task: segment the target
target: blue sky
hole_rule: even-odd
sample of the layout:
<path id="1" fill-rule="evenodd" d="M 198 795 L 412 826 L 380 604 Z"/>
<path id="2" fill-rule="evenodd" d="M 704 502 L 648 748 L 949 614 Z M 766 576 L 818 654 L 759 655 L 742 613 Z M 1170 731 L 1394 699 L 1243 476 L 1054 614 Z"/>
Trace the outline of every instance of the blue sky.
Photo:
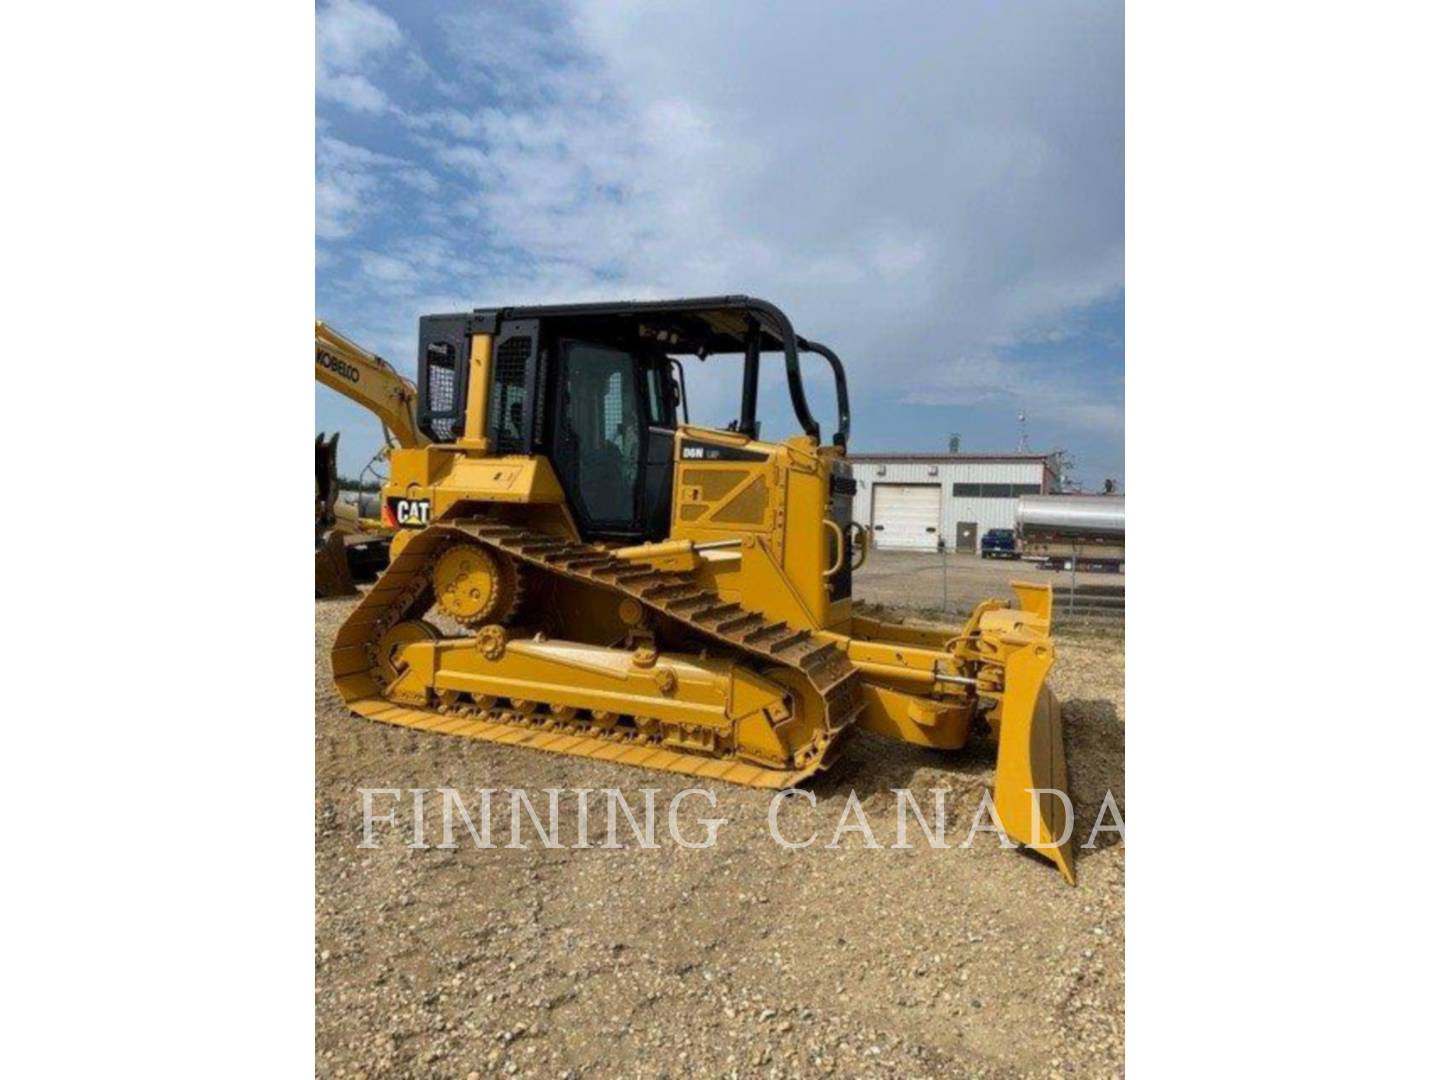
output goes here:
<path id="1" fill-rule="evenodd" d="M 952 431 L 972 450 L 1014 450 L 1023 410 L 1032 449 L 1067 449 L 1086 488 L 1124 475 L 1124 197 L 1123 8 L 1117 3 L 1036 6 L 961 2 L 892 4 L 706 2 L 530 4 L 413 2 L 383 6 L 340 0 L 317 6 L 317 314 L 413 375 L 417 316 L 494 304 L 748 292 L 779 303 L 803 334 L 825 342 L 845 359 L 851 386 L 854 450 L 943 450 Z M 354 475 L 380 444 L 378 424 L 360 409 L 317 386 L 317 429 L 342 431 L 342 469 Z M 716 359 L 690 376 L 694 419 L 724 424 L 738 411 L 739 368 Z M 778 437 L 795 430 L 777 363 L 762 379 L 762 434 Z M 817 417 L 834 416 L 822 367 L 807 381 Z"/>

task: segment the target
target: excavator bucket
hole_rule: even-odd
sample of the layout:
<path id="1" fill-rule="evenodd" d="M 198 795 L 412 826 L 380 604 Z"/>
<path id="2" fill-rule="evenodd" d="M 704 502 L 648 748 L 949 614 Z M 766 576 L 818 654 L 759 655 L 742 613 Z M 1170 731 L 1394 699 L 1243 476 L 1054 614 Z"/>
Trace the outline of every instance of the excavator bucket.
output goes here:
<path id="1" fill-rule="evenodd" d="M 998 750 L 994 801 L 1000 823 L 1010 837 L 1056 864 L 1068 884 L 1076 884 L 1072 846 L 1073 810 L 1069 800 L 1060 703 L 1045 681 L 1055 655 L 1049 636 L 1050 588 L 1012 582 L 1021 602 L 1020 612 L 995 612 L 982 618 L 982 631 L 987 621 L 1011 618 L 997 636 L 1005 652 L 1003 693 L 999 704 L 991 715 L 991 723 L 998 726 Z"/>
<path id="2" fill-rule="evenodd" d="M 344 536 L 340 532 L 331 531 L 315 553 L 315 598 L 326 598 L 353 595 L 357 592 L 350 569 Z"/>
<path id="3" fill-rule="evenodd" d="M 335 509 L 338 493 L 338 433 L 328 438 L 324 434 L 317 435 L 315 442 L 315 514 L 316 536 L 315 565 L 315 594 L 317 598 L 352 595 L 356 592 L 349 566 L 344 537 L 332 528 L 336 522 Z"/>

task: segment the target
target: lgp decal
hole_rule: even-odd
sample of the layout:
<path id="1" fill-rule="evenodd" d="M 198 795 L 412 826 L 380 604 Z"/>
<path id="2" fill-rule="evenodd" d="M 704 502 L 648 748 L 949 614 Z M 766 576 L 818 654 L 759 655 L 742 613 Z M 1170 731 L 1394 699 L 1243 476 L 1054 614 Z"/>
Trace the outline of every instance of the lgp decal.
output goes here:
<path id="1" fill-rule="evenodd" d="M 702 443 L 689 440 L 683 440 L 680 447 L 680 456 L 682 460 L 710 461 L 739 461 L 762 462 L 768 460 L 768 456 L 763 453 L 722 445 Z"/>

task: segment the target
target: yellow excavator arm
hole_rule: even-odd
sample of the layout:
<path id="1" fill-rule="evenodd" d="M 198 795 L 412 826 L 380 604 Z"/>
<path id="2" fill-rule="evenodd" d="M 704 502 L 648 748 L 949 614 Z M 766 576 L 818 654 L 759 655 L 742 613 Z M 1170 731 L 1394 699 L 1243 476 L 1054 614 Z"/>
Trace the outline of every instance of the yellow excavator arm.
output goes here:
<path id="1" fill-rule="evenodd" d="M 316 379 L 366 408 L 377 416 L 400 448 L 409 449 L 427 445 L 430 441 L 420 430 L 416 421 L 416 388 L 386 361 L 362 348 L 323 322 L 316 320 Z"/>

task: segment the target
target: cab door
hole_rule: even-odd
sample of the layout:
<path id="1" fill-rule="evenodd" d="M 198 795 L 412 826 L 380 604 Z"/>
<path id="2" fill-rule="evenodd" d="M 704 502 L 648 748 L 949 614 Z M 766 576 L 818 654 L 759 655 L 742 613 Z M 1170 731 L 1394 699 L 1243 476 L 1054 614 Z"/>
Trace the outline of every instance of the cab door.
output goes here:
<path id="1" fill-rule="evenodd" d="M 635 356 L 623 350 L 577 341 L 561 341 L 556 381 L 557 409 L 552 459 L 583 532 L 588 536 L 630 537 L 639 534 L 643 438 L 639 372 Z"/>

